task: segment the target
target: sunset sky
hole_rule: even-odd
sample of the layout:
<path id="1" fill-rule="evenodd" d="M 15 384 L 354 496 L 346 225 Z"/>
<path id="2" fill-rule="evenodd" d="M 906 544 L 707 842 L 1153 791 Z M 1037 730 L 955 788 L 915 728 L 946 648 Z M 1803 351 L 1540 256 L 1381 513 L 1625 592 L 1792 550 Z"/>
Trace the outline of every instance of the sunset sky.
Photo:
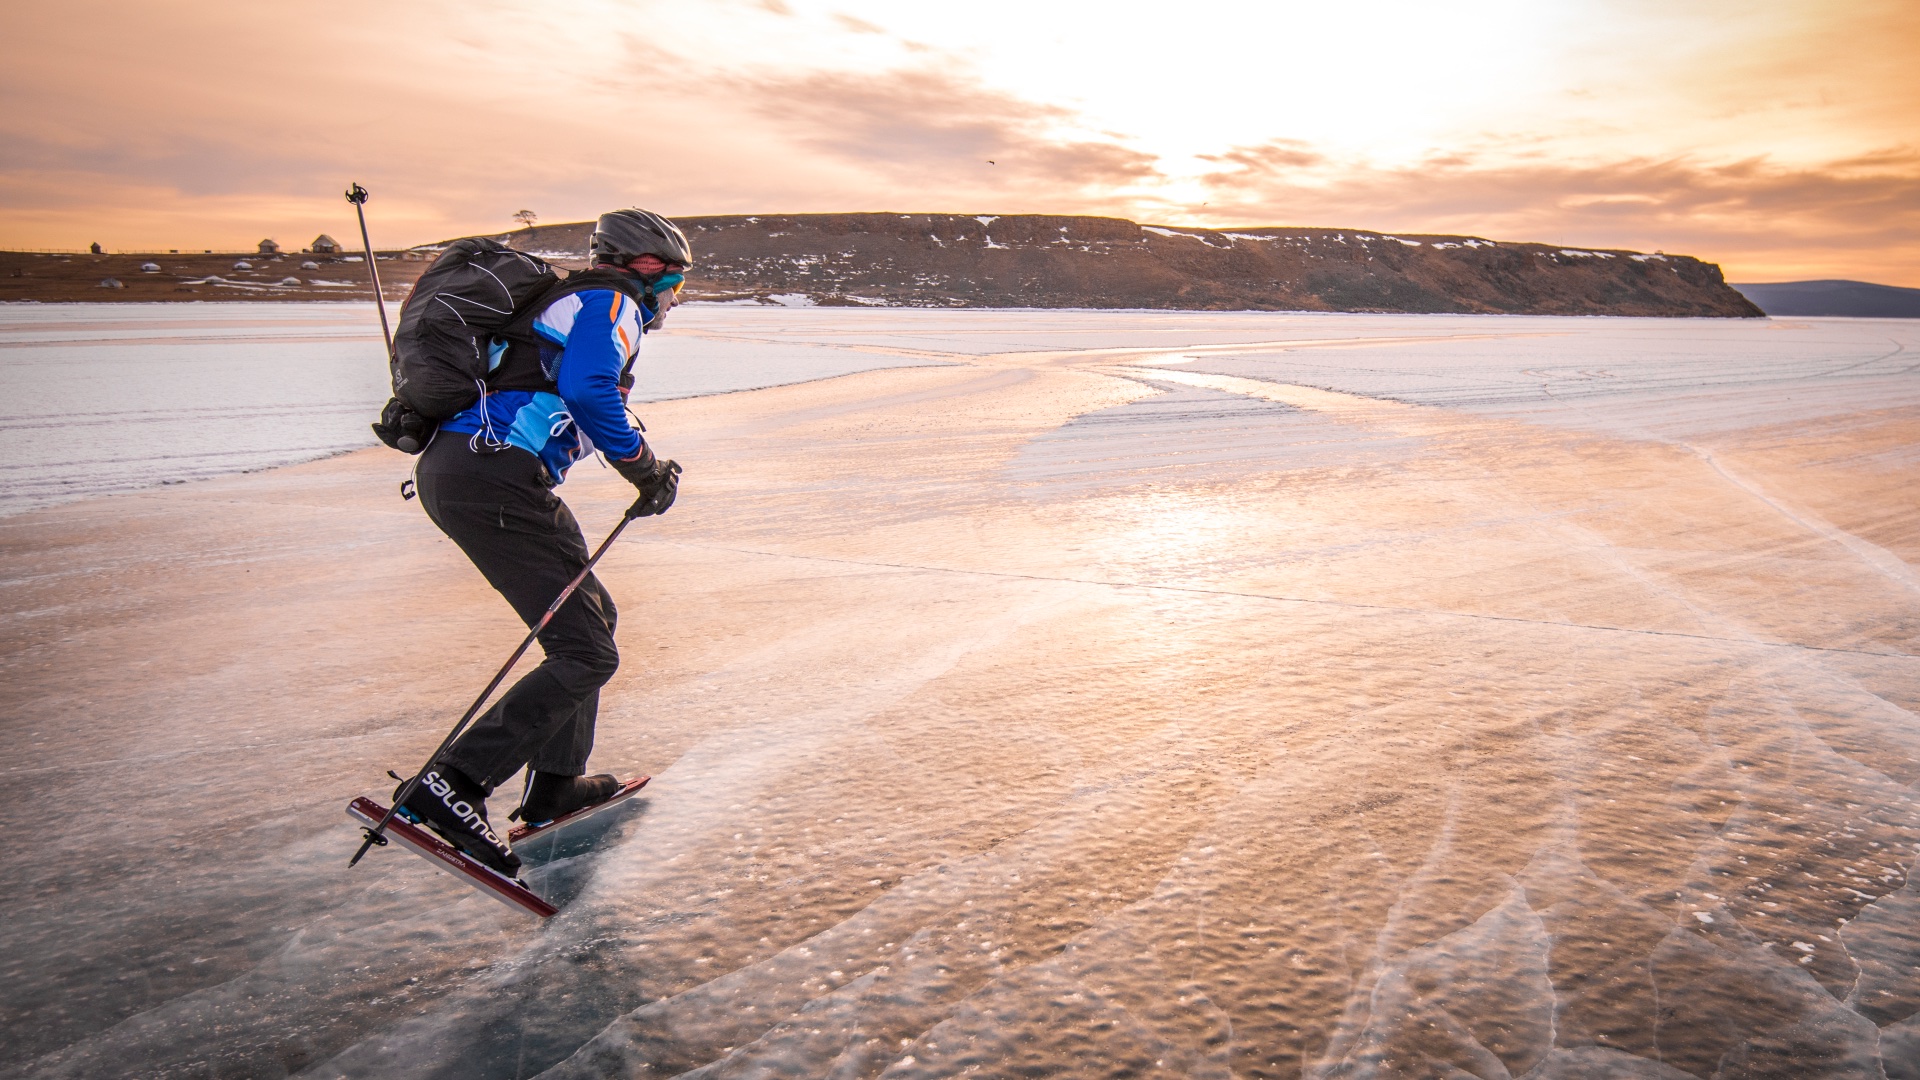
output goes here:
<path id="1" fill-rule="evenodd" d="M 0 247 L 128 250 L 242 248 L 268 236 L 297 248 L 322 230 L 346 240 L 353 214 L 338 192 L 352 179 L 371 188 L 375 243 L 393 247 L 507 227 L 522 207 L 556 223 L 635 203 L 673 215 L 860 210 L 1108 214 L 1166 224 L 1342 226 L 1680 252 L 1719 262 L 1737 282 L 1838 276 L 1920 287 L 1920 0 L 1533 0 L 1109 3 L 748 0 L 426 0 L 390 3 L 86 2 L 13 6 L 1 48 Z"/>

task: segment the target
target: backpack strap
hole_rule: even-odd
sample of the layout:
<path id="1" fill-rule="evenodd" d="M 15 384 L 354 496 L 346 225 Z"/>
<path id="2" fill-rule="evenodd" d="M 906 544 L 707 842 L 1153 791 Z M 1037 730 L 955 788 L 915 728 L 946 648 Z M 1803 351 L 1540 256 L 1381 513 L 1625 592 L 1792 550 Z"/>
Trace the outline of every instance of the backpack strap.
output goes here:
<path id="1" fill-rule="evenodd" d="M 619 292 L 638 303 L 648 303 L 653 300 L 652 291 L 634 275 L 615 270 L 590 269 L 575 272 L 554 284 L 519 310 L 500 336 L 507 346 L 501 363 L 488 374 L 486 381 L 489 390 L 523 390 L 555 392 L 556 387 L 541 361 L 542 340 L 533 329 L 534 322 L 551 304 L 567 295 L 597 289 L 606 289 Z M 630 385 L 630 370 L 623 369 L 622 385 Z"/>

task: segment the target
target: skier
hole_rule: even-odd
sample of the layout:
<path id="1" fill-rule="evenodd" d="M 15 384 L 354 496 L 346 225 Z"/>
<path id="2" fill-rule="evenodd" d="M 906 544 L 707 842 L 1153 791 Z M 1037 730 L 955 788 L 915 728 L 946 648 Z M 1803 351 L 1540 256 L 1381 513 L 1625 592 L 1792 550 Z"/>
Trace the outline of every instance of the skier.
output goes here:
<path id="1" fill-rule="evenodd" d="M 573 274 L 535 310 L 516 321 L 487 376 L 488 391 L 474 405 L 442 424 L 418 462 L 416 481 L 420 501 L 433 522 L 455 542 L 530 628 L 588 560 L 588 549 L 574 516 L 553 491 L 573 463 L 597 450 L 639 491 L 630 517 L 664 513 L 676 498 L 678 465 L 658 458 L 628 420 L 625 403 L 643 333 L 661 325 L 692 261 L 686 237 L 670 220 L 648 211 L 628 208 L 600 216 L 590 242 L 591 269 Z M 431 765 L 400 808 L 488 866 L 514 878 L 520 861 L 488 818 L 484 799 L 524 766 L 530 773 L 516 818 L 539 823 L 606 800 L 621 787 L 613 775 L 584 775 L 594 735 L 600 689 L 617 669 L 614 602 L 598 579 L 590 575 L 538 636 L 545 660 L 517 682 Z"/>

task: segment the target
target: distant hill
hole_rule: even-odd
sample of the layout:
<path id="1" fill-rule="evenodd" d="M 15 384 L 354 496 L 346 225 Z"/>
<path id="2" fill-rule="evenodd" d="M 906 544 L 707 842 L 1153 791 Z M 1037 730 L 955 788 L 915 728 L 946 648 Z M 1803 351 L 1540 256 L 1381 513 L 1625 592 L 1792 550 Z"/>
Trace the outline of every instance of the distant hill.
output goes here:
<path id="1" fill-rule="evenodd" d="M 692 299 L 751 299 L 827 305 L 958 307 L 1050 307 L 1666 316 L 1760 317 L 1763 312 L 1726 285 L 1718 267 L 1688 256 L 1494 241 L 1478 237 L 1390 233 L 1361 229 L 1254 227 L 1216 230 L 1142 225 L 1124 219 L 1080 216 L 853 213 L 681 218 L 699 262 L 690 281 Z M 497 238 L 551 258 L 584 254 L 590 222 L 503 233 Z"/>
<path id="2" fill-rule="evenodd" d="M 1889 286 L 1849 280 L 1814 280 L 1776 283 L 1736 283 L 1731 285 L 1770 316 L 1837 316 L 1879 318 L 1920 318 L 1920 289 Z"/>
<path id="3" fill-rule="evenodd" d="M 1688 256 L 1507 242 L 1467 236 L 1386 233 L 1362 229 L 1254 227 L 1219 230 L 1142 225 L 1125 219 L 1083 216 L 853 213 L 680 218 L 697 255 L 686 299 L 833 306 L 1108 308 L 1647 316 L 1761 317 L 1762 310 L 1725 283 L 1719 267 Z M 366 266 L 359 255 L 120 254 L 99 256 L 0 252 L 0 300 L 84 301 L 372 299 Z M 495 238 L 571 269 L 583 266 L 590 222 L 515 230 Z M 380 275 L 390 297 L 401 297 L 444 244 L 380 254 Z"/>

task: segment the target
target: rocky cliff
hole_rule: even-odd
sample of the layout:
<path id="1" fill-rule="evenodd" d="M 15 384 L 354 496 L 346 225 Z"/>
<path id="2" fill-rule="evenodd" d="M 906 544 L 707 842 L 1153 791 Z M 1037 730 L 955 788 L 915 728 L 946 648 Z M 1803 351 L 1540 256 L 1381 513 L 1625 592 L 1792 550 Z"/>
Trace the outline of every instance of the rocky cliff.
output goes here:
<path id="1" fill-rule="evenodd" d="M 695 298 L 779 298 L 789 302 L 950 307 L 1059 307 L 1757 317 L 1763 312 L 1725 283 L 1718 267 L 1687 256 L 1499 242 L 1477 237 L 1382 233 L 1365 230 L 1267 227 L 1216 230 L 1146 226 L 1113 217 L 862 213 L 681 218 L 700 262 L 692 283 Z M 590 226 L 576 223 L 502 236 L 527 249 L 563 256 L 583 251 Z"/>
<path id="2" fill-rule="evenodd" d="M 1476 237 L 1381 233 L 1367 230 L 1264 227 L 1218 230 L 1145 226 L 1113 217 L 861 213 L 682 218 L 698 259 L 687 298 L 831 305 L 1491 313 L 1582 315 L 1758 317 L 1762 311 L 1725 283 L 1717 266 L 1686 256 L 1493 241 Z M 0 300 L 371 299 L 365 264 L 356 256 L 205 254 L 56 255 L 0 252 Z M 570 267 L 582 266 L 590 223 L 571 223 L 501 234 L 497 238 Z M 382 281 L 396 298 L 424 270 L 439 244 L 380 255 Z"/>

